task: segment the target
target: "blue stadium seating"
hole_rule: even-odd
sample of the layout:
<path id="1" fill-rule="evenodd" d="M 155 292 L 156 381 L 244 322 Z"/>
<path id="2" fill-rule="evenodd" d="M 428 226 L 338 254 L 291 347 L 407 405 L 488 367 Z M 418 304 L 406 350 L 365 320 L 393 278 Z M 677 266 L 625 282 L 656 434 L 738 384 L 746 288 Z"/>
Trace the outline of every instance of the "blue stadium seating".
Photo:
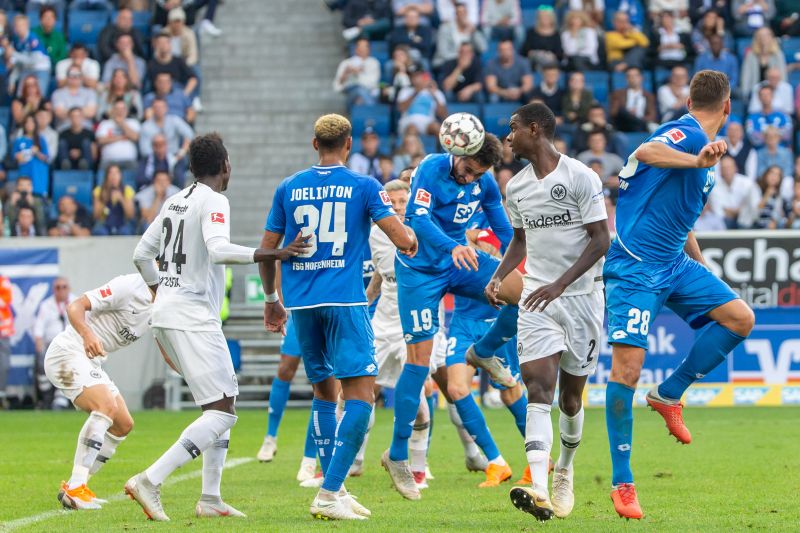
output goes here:
<path id="1" fill-rule="evenodd" d="M 788 73 L 788 81 L 792 87 L 796 89 L 796 87 L 800 86 L 800 70 L 794 70 Z"/>
<path id="2" fill-rule="evenodd" d="M 6 179 L 7 183 L 12 183 L 16 182 L 20 174 L 18 169 L 8 169 L 6 172 Z"/>
<path id="3" fill-rule="evenodd" d="M 783 39 L 781 44 L 787 63 L 796 63 L 800 62 L 800 37 L 796 37 L 792 38 L 787 38 Z"/>
<path id="4" fill-rule="evenodd" d="M 107 25 L 110 19 L 110 12 L 103 10 L 95 10 L 89 11 L 77 10 L 73 10 L 69 12 L 68 31 L 68 37 L 71 43 L 81 43 L 89 45 L 96 45 L 100 33 L 103 27 Z"/>
<path id="5" fill-rule="evenodd" d="M 447 109 L 449 113 L 469 113 L 477 117 L 482 120 L 482 115 L 481 104 L 475 103 L 448 103 Z"/>
<path id="6" fill-rule="evenodd" d="M 426 154 L 439 152 L 438 136 L 434 135 L 420 135 L 420 139 L 424 148 Z"/>
<path id="7" fill-rule="evenodd" d="M 740 65 L 743 60 L 745 56 L 746 50 L 749 49 L 752 41 L 752 39 L 748 37 L 743 37 L 741 38 L 737 38 L 735 42 L 735 52 L 739 59 Z"/>
<path id="8" fill-rule="evenodd" d="M 624 147 L 624 155 L 621 155 L 625 160 L 630 154 L 650 136 L 650 134 L 646 132 L 631 132 L 625 133 L 626 141 Z"/>
<path id="9" fill-rule="evenodd" d="M 742 100 L 733 98 L 731 101 L 731 114 L 740 117 L 743 121 L 746 117 L 746 109 L 745 104 Z"/>
<path id="10" fill-rule="evenodd" d="M 611 79 L 611 91 L 617 90 L 625 87 L 626 83 L 625 72 L 613 72 Z M 641 72 L 643 79 L 643 86 L 646 91 L 650 92 L 654 92 L 653 87 L 653 75 L 652 71 L 643 70 Z"/>
<path id="11" fill-rule="evenodd" d="M 30 6 L 26 11 L 26 15 L 29 19 L 31 28 L 36 28 L 40 26 L 40 8 L 38 7 Z M 60 13 L 58 9 L 56 11 L 56 29 L 64 30 L 64 22 L 63 9 Z M 13 17 L 8 17 L 8 21 L 13 21 Z"/>
<path id="12" fill-rule="evenodd" d="M 66 195 L 73 196 L 77 202 L 90 209 L 92 208 L 93 173 L 89 170 L 55 170 L 53 173 L 53 203 L 57 203 L 60 198 Z"/>
<path id="13" fill-rule="evenodd" d="M 498 41 L 488 41 L 486 50 L 481 54 L 481 61 L 484 66 L 492 59 L 494 59 L 497 55 L 497 51 Z"/>
<path id="14" fill-rule="evenodd" d="M 506 136 L 509 132 L 509 128 L 508 123 L 514 111 L 519 108 L 519 104 L 515 103 L 491 103 L 484 105 L 483 114 L 483 119 L 484 126 L 487 132 L 492 133 L 500 137 Z"/>
<path id="15" fill-rule="evenodd" d="M 151 18 L 151 11 L 133 11 L 133 27 L 139 30 L 145 38 L 149 38 L 151 34 L 152 29 Z"/>
<path id="16" fill-rule="evenodd" d="M 10 124 L 10 107 L 0 107 L 0 125 L 8 132 Z"/>
<path id="17" fill-rule="evenodd" d="M 385 154 L 387 155 L 392 153 L 392 138 L 385 136 L 379 136 L 379 146 L 378 150 L 380 154 Z M 360 152 L 362 147 L 362 141 L 361 136 L 357 136 L 353 135 L 352 142 L 351 153 Z"/>
<path id="18" fill-rule="evenodd" d="M 551 6 L 551 7 L 555 5 L 555 0 L 520 0 L 521 9 L 525 10 L 528 9 L 536 9 L 541 6 Z"/>
<path id="19" fill-rule="evenodd" d="M 534 8 L 535 9 L 523 9 L 521 12 L 521 16 L 524 28 L 530 28 L 534 26 L 537 18 L 538 10 Z"/>
<path id="20" fill-rule="evenodd" d="M 353 128 L 353 136 L 360 136 L 364 129 L 371 126 L 380 136 L 388 136 L 391 128 L 391 110 L 388 105 L 380 104 L 376 105 L 358 105 L 354 106 L 351 112 L 351 121 Z"/>
<path id="21" fill-rule="evenodd" d="M 605 71 L 584 71 L 585 81 L 586 87 L 591 89 L 596 100 L 601 103 L 607 106 L 609 91 L 608 85 L 609 81 L 609 74 Z"/>
<path id="22" fill-rule="evenodd" d="M 389 43 L 385 41 L 370 41 L 370 55 L 376 58 L 382 65 L 387 62 L 390 58 Z M 354 55 L 355 43 L 348 44 L 348 52 L 349 56 Z"/>

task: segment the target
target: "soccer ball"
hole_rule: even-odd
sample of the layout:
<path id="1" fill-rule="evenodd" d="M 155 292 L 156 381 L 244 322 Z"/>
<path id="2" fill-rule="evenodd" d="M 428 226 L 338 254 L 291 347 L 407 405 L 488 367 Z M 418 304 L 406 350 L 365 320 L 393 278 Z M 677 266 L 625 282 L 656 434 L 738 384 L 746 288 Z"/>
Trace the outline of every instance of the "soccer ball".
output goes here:
<path id="1" fill-rule="evenodd" d="M 439 134 L 439 141 L 442 148 L 451 154 L 457 156 L 466 156 L 473 155 L 478 152 L 484 143 L 485 135 L 484 127 L 478 118 L 471 114 L 467 113 L 456 113 L 447 117 L 442 123 Z"/>

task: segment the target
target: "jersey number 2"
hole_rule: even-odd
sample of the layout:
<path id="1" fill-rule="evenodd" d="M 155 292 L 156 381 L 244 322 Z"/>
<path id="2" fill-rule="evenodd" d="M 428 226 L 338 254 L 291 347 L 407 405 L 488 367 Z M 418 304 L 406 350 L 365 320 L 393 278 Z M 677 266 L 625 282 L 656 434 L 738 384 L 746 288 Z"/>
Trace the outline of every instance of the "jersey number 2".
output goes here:
<path id="1" fill-rule="evenodd" d="M 184 220 L 181 220 L 178 225 L 172 249 L 172 256 L 171 261 L 175 264 L 176 274 L 181 275 L 182 265 L 186 263 L 186 254 L 184 254 L 182 249 L 184 228 Z M 162 225 L 163 247 L 159 256 L 156 258 L 159 265 L 159 270 L 163 272 L 168 270 L 169 263 L 166 259 L 167 249 L 172 238 L 173 229 L 172 220 L 164 217 Z"/>
<path id="2" fill-rule="evenodd" d="M 297 207 L 294 212 L 294 218 L 296 223 L 304 226 L 300 230 L 303 236 L 312 235 L 308 242 L 310 247 L 307 252 L 298 256 L 302 258 L 309 258 L 317 251 L 317 243 L 332 243 L 332 256 L 342 256 L 344 252 L 344 246 L 347 242 L 348 236 L 346 229 L 346 202 L 323 202 L 321 214 L 315 205 L 302 205 Z M 293 240 L 295 236 L 287 236 Z"/>

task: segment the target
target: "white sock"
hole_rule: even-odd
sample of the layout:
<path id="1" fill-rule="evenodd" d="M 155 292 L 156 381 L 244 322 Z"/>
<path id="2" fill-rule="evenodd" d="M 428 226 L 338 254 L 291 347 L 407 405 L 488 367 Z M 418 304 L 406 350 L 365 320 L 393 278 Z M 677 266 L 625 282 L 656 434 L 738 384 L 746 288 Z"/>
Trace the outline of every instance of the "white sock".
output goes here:
<path id="1" fill-rule="evenodd" d="M 412 472 L 425 472 L 428 442 L 428 437 L 430 426 L 430 416 L 427 403 L 424 398 L 424 391 L 423 391 L 418 413 L 414 423 L 411 436 L 408 443 L 410 464 L 410 468 Z"/>
<path id="2" fill-rule="evenodd" d="M 354 463 L 363 463 L 365 456 L 369 435 L 371 430 L 374 425 L 375 419 L 375 409 L 373 408 L 370 415 L 367 431 L 364 437 L 363 442 L 355 458 Z"/>
<path id="3" fill-rule="evenodd" d="M 160 485 L 175 470 L 196 457 L 209 448 L 217 439 L 234 425 L 238 417 L 221 411 L 213 410 L 207 410 L 183 431 L 178 441 L 171 446 L 161 457 L 146 470 L 146 477 L 155 485 Z"/>
<path id="4" fill-rule="evenodd" d="M 551 406 L 546 404 L 529 403 L 527 406 L 525 446 L 527 459 L 531 469 L 532 487 L 546 492 L 548 487 L 548 478 L 549 460 L 553 437 L 552 422 L 550 416 Z"/>
<path id="5" fill-rule="evenodd" d="M 103 445 L 104 440 L 104 436 L 113 423 L 112 419 L 103 414 L 96 411 L 92 411 L 79 432 L 77 445 L 74 457 L 73 469 L 69 482 L 69 488 L 72 489 L 87 483 L 91 467 L 94 463 Z"/>
<path id="6" fill-rule="evenodd" d="M 91 476 L 95 475 L 102 467 L 115 453 L 117 447 L 124 441 L 126 437 L 119 437 L 107 432 L 105 432 L 103 444 L 89 472 L 90 477 Z"/>
<path id="7" fill-rule="evenodd" d="M 202 495 L 220 497 L 221 494 L 220 489 L 222 473 L 228 450 L 230 435 L 230 429 L 227 429 L 203 454 L 202 483 Z"/>
<path id="8" fill-rule="evenodd" d="M 573 460 L 582 436 L 582 430 L 584 418 L 584 410 L 582 406 L 579 411 L 572 418 L 561 412 L 559 418 L 560 440 L 561 438 L 560 453 L 556 467 L 563 469 L 571 468 Z"/>
<path id="9" fill-rule="evenodd" d="M 472 438 L 464 427 L 456 407 L 453 403 L 447 403 L 449 417 L 451 421 L 456 428 L 463 447 L 464 451 L 466 457 L 474 457 L 479 455 L 480 451 Z"/>
<path id="10" fill-rule="evenodd" d="M 489 464 L 495 464 L 500 466 L 504 466 L 508 464 L 507 463 L 504 459 L 502 455 L 498 455 L 496 458 L 489 461 Z"/>

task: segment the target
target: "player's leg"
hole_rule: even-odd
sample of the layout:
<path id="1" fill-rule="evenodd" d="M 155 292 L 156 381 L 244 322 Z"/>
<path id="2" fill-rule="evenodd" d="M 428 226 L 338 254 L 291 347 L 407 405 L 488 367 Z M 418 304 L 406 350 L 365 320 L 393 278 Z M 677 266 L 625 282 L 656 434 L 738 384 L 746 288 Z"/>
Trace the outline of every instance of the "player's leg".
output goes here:
<path id="1" fill-rule="evenodd" d="M 527 399 L 524 385 L 521 381 L 518 354 L 518 343 L 515 335 L 501 350 L 501 357 L 512 375 L 518 380 L 513 387 L 504 387 L 496 382 L 491 384 L 500 391 L 501 400 L 513 417 L 517 428 L 524 439 L 525 433 L 527 413 Z"/>
<path id="2" fill-rule="evenodd" d="M 434 479 L 428 464 L 427 457 L 430 452 L 430 447 L 433 433 L 435 409 L 434 382 L 432 378 L 429 378 L 425 383 L 424 390 L 425 402 L 428 409 L 429 418 L 428 437 L 426 447 L 426 459 L 425 470 L 426 480 L 430 480 Z"/>
<path id="3" fill-rule="evenodd" d="M 89 472 L 90 476 L 94 476 L 114 455 L 118 446 L 122 443 L 133 428 L 134 423 L 126 404 L 123 398 L 114 387 L 111 394 L 115 394 L 115 399 L 117 407 L 114 422 L 104 436 L 103 444 Z"/>
<path id="4" fill-rule="evenodd" d="M 309 410 L 309 418 L 306 431 L 306 436 L 304 446 L 303 456 L 300 467 L 296 476 L 297 481 L 301 482 L 301 486 L 306 486 L 303 484 L 315 478 L 317 461 L 317 447 L 314 436 L 314 411 L 313 408 Z"/>
<path id="5" fill-rule="evenodd" d="M 447 370 L 445 366 L 437 367 L 436 372 L 432 374 L 432 378 L 437 385 L 440 392 L 444 397 L 447 404 L 447 408 L 450 421 L 455 427 L 464 451 L 465 463 L 468 471 L 477 472 L 484 472 L 488 466 L 488 461 L 480 450 L 472 437 L 464 426 L 452 399 L 448 393 L 448 389 Z"/>
<path id="6" fill-rule="evenodd" d="M 425 399 L 425 391 L 424 388 L 421 392 L 420 404 L 409 441 L 409 466 L 419 489 L 427 488 L 425 468 L 426 470 L 426 459 L 428 447 L 428 441 L 430 426 L 430 415 L 428 405 Z"/>
<path id="7" fill-rule="evenodd" d="M 266 434 L 263 443 L 257 455 L 257 459 L 262 462 L 268 462 L 272 460 L 277 452 L 277 435 L 280 424 L 290 393 L 290 386 L 299 365 L 299 354 L 287 354 L 282 351 L 277 375 L 273 380 L 269 397 L 268 425 Z M 289 333 L 287 330 L 287 338 Z"/>

